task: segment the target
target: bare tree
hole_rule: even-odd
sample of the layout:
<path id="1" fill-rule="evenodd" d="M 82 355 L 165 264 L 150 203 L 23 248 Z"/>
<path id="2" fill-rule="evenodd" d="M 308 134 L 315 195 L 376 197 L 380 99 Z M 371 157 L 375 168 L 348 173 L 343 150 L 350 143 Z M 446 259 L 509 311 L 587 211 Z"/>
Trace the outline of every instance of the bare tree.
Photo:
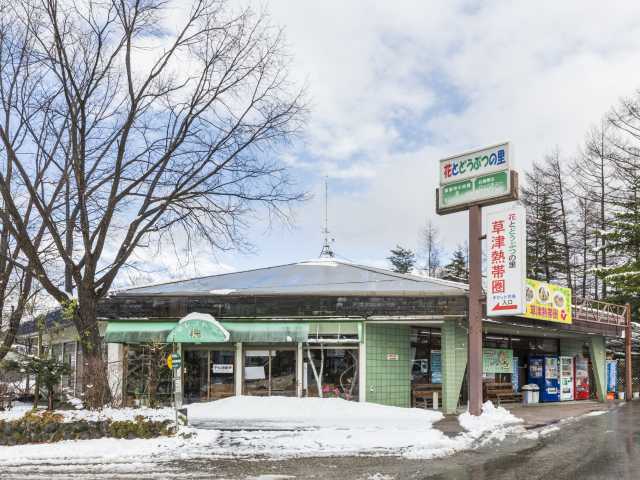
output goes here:
<path id="1" fill-rule="evenodd" d="M 594 209 L 598 219 L 594 243 L 595 267 L 607 268 L 608 262 L 606 237 L 599 233 L 607 231 L 607 224 L 612 217 L 615 195 L 620 183 L 614 175 L 613 148 L 608 137 L 610 136 L 611 130 L 608 122 L 603 122 L 601 127 L 592 129 L 588 132 L 583 153 L 575 163 L 573 170 L 576 174 L 575 179 L 577 186 L 576 196 L 580 197 Z M 607 286 L 604 280 L 599 289 L 598 278 L 594 276 L 594 297 L 605 299 L 607 295 Z"/>
<path id="2" fill-rule="evenodd" d="M 421 250 L 424 261 L 424 269 L 427 275 L 433 277 L 437 276 L 438 270 L 441 265 L 441 261 L 442 249 L 440 243 L 440 236 L 438 228 L 434 225 L 432 221 L 428 220 L 420 235 Z"/>
<path id="3" fill-rule="evenodd" d="M 566 177 L 562 165 L 558 149 L 556 149 L 545 157 L 543 174 L 544 184 L 557 225 L 559 243 L 562 249 L 563 269 L 566 281 L 566 285 L 570 288 L 574 288 L 571 258 L 572 254 L 570 238 L 570 222 L 569 215 L 570 199 L 569 190 Z"/>
<path id="4" fill-rule="evenodd" d="M 178 233 L 191 242 L 200 239 L 219 249 L 241 244 L 248 214 L 259 208 L 286 219 L 286 205 L 305 196 L 296 192 L 273 150 L 301 129 L 305 111 L 301 92 L 289 82 L 287 57 L 281 31 L 270 25 L 268 17 L 248 9 L 237 12 L 224 0 L 195 0 L 188 5 L 151 0 L 66 2 L 54 0 L 18 0 L 4 7 L 0 49 L 1 89 L 9 89 L 13 83 L 21 85 L 18 94 L 1 100 L 8 116 L 0 120 L 0 140 L 6 160 L 19 180 L 20 189 L 17 193 L 4 173 L 0 175 L 0 191 L 10 234 L 19 242 L 33 276 L 63 307 L 77 328 L 85 362 L 98 368 L 86 371 L 85 385 L 94 385 L 84 396 L 90 407 L 108 402 L 108 388 L 97 318 L 97 306 L 135 250 Z M 38 251 L 38 232 L 44 245 L 56 252 L 57 265 L 45 265 Z M 24 142 L 14 143 L 10 132 L 24 132 Z M 170 23 L 171 14 L 184 19 L 176 28 Z M 28 223 L 24 219 L 31 202 L 33 214 Z"/>

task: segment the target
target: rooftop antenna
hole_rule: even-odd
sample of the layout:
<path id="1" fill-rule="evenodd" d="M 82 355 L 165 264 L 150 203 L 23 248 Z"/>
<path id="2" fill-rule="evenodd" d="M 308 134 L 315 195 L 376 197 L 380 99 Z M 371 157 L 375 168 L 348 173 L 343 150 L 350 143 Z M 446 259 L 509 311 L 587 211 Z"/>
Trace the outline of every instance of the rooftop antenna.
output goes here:
<path id="1" fill-rule="evenodd" d="M 331 247 L 331 243 L 334 239 L 329 239 L 328 220 L 328 178 L 329 177 L 325 176 L 324 183 L 324 226 L 322 231 L 324 238 L 323 246 L 320 254 L 320 258 L 334 258 L 334 253 Z"/>

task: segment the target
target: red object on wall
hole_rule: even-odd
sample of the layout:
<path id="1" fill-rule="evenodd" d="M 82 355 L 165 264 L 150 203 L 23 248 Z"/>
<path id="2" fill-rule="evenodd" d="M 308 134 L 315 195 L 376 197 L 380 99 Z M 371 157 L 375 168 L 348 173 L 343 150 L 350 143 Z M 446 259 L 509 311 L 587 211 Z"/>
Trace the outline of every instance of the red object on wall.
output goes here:
<path id="1" fill-rule="evenodd" d="M 589 400 L 589 395 L 590 387 L 589 383 L 588 360 L 581 356 L 576 356 L 574 364 L 574 384 L 575 400 Z"/>

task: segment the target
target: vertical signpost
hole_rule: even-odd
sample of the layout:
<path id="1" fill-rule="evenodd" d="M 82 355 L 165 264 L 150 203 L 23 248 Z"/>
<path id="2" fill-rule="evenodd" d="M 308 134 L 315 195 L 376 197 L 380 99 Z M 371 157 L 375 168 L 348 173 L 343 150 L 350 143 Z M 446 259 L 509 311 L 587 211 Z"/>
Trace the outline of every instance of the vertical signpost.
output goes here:
<path id="1" fill-rule="evenodd" d="M 167 366 L 172 370 L 174 399 L 174 408 L 176 427 L 177 432 L 179 428 L 179 411 L 182 407 L 182 387 L 181 376 L 182 360 L 180 352 L 173 351 L 167 358 Z M 175 349 L 175 343 L 174 345 L 174 351 Z"/>
<path id="2" fill-rule="evenodd" d="M 632 383 L 633 379 L 632 370 L 632 335 L 631 312 L 631 304 L 627 303 L 626 306 L 626 316 L 625 339 L 625 401 L 632 401 L 633 393 Z"/>
<path id="3" fill-rule="evenodd" d="M 436 212 L 441 215 L 469 210 L 469 261 L 468 334 L 469 412 L 473 415 L 480 415 L 482 406 L 482 241 L 482 207 L 515 200 L 518 198 L 518 179 L 516 171 L 510 171 L 510 147 L 508 143 L 504 143 L 446 158 L 440 161 L 440 186 L 436 192 Z"/>

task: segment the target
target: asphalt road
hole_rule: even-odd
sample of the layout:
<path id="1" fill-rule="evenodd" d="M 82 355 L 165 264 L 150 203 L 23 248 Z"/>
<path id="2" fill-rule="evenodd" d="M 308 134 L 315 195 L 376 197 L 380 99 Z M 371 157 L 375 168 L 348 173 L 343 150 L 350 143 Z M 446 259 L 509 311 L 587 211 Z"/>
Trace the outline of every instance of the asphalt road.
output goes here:
<path id="1" fill-rule="evenodd" d="M 412 460 L 396 457 L 368 457 L 316 458 L 275 461 L 266 460 L 206 459 L 195 461 L 177 461 L 159 465 L 152 471 L 125 465 L 78 465 L 58 472 L 44 465 L 36 469 L 19 469 L 8 472 L 0 472 L 0 478 L 132 478 L 173 478 L 274 479 L 389 480 L 409 479 L 466 480 L 491 480 L 510 479 L 525 480 L 542 479 L 547 480 L 640 479 L 640 402 L 633 402 L 599 416 L 589 416 L 562 425 L 559 429 L 547 428 L 547 435 L 509 438 L 502 442 L 437 460 Z"/>
<path id="2" fill-rule="evenodd" d="M 509 438 L 497 445 L 491 445 L 475 450 L 436 460 L 410 460 L 394 457 L 368 457 L 294 460 L 275 462 L 247 462 L 231 461 L 217 462 L 214 468 L 208 470 L 210 474 L 224 478 L 248 478 L 272 475 L 276 478 L 315 479 L 364 479 L 369 480 L 414 479 L 447 480 L 493 480 L 510 479 L 525 480 L 542 479 L 547 480 L 640 479 L 640 402 L 633 402 L 599 416 L 588 416 L 562 425 L 557 430 L 547 427 L 551 432 L 537 438 Z M 204 474 L 207 470 L 207 464 L 190 465 Z"/>

